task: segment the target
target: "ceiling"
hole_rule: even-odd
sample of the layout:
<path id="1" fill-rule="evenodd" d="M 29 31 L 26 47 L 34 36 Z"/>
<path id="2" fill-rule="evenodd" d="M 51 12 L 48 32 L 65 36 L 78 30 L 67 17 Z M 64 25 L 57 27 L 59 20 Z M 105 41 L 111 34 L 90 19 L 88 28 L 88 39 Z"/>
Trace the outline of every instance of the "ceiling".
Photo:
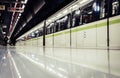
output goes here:
<path id="1" fill-rule="evenodd" d="M 2 32 L 2 36 L 3 38 L 7 36 L 10 40 L 12 44 L 13 43 L 14 44 L 17 38 L 29 30 L 42 21 L 46 19 L 57 11 L 62 8 L 74 0 L 0 0 L 0 25 L 1 29 L 0 32 Z"/>

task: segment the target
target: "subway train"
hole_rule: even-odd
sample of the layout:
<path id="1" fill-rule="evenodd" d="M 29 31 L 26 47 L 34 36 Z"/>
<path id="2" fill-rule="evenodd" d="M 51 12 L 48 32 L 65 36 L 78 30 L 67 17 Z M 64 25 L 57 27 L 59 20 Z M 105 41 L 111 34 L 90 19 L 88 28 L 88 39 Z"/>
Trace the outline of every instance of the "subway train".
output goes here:
<path id="1" fill-rule="evenodd" d="M 93 48 L 108 49 L 106 48 L 115 49 L 120 49 L 120 0 L 86 0 L 80 1 L 82 0 L 78 0 L 76 1 L 71 3 L 66 6 L 45 20 L 40 23 L 32 29 L 17 39 L 17 41 L 16 45 L 19 46 L 33 46 L 44 47 L 42 46 L 48 47 L 52 47 L 77 48 Z"/>

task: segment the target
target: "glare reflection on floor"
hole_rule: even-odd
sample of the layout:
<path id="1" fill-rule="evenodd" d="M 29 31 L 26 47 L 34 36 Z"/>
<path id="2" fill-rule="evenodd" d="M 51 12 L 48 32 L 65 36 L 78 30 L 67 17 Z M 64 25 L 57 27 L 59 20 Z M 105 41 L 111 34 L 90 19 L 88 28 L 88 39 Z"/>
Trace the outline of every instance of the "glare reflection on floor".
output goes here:
<path id="1" fill-rule="evenodd" d="M 120 55 L 120 50 L 108 50 L 90 49 L 79 49 L 61 48 L 48 48 L 32 47 L 28 47 L 16 46 L 18 47 L 7 48 L 7 52 L 9 50 L 15 62 L 21 76 L 21 78 L 49 78 L 47 77 L 52 78 L 120 78 L 120 61 L 119 63 Z M 4 58 L 5 58 L 3 53 L 3 58 L 0 58 L 0 60 Z"/>

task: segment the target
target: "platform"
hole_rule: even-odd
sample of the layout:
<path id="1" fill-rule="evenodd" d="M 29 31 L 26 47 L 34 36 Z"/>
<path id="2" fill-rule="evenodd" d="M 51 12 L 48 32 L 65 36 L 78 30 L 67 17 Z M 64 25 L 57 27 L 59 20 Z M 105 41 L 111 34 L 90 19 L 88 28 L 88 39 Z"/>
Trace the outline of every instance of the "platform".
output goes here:
<path id="1" fill-rule="evenodd" d="M 48 48 L 30 47 L 2 47 L 0 50 L 0 78 L 120 78 L 120 61 L 119 63 L 120 55 L 120 50 L 107 50 L 89 49 L 79 49 L 61 48 Z"/>

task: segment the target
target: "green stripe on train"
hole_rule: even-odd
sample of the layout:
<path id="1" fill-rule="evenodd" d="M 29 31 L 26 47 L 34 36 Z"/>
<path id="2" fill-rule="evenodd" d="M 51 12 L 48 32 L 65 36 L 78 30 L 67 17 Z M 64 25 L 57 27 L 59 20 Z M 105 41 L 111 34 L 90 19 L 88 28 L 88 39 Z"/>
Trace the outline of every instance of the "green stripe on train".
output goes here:
<path id="1" fill-rule="evenodd" d="M 120 19 L 118 19 L 110 21 L 110 25 L 120 23 Z"/>
<path id="2" fill-rule="evenodd" d="M 53 34 L 48 34 L 50 35 L 46 35 L 45 38 L 47 38 L 53 36 Z"/>
<path id="3" fill-rule="evenodd" d="M 81 26 L 76 28 L 72 28 L 71 31 L 72 32 L 78 32 L 79 31 L 91 29 L 101 27 L 107 26 L 107 22 L 102 22 L 102 23 L 91 25 L 86 26 L 88 27 L 83 27 Z M 57 36 L 70 33 L 70 30 L 69 32 L 70 29 L 66 30 L 55 33 L 54 34 L 54 36 Z M 110 21 L 110 25 L 120 23 L 120 19 L 118 19 Z M 48 34 L 46 38 L 53 36 L 53 35 L 50 34 L 49 36 Z"/>
<path id="4" fill-rule="evenodd" d="M 78 32 L 79 31 L 91 29 L 100 27 L 107 26 L 107 24 L 108 23 L 104 22 L 103 23 L 91 25 L 89 25 L 86 27 L 81 28 L 82 26 L 76 29 L 73 29 L 72 32 Z"/>
<path id="5" fill-rule="evenodd" d="M 62 34 L 66 34 L 70 33 L 70 29 L 66 29 L 68 30 L 57 32 L 59 33 L 54 33 L 54 36 L 57 36 Z"/>

